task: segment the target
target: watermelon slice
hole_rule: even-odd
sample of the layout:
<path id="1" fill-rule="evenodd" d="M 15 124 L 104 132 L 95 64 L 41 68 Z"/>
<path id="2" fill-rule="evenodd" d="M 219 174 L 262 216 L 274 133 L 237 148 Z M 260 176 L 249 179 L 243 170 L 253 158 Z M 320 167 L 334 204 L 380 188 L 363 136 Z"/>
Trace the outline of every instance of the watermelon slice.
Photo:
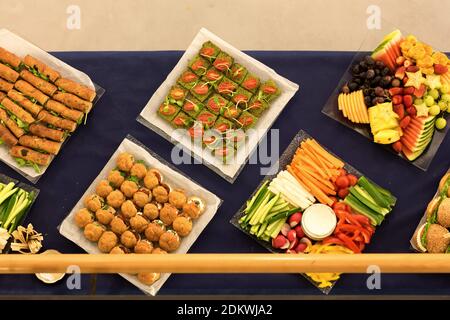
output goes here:
<path id="1" fill-rule="evenodd" d="M 396 59 L 401 55 L 400 44 L 403 39 L 403 37 L 400 30 L 395 30 L 386 36 L 373 52 L 372 56 L 375 60 L 379 60 L 384 62 L 387 67 L 393 71 L 395 71 L 396 67 Z"/>
<path id="2" fill-rule="evenodd" d="M 403 146 L 402 150 L 405 156 L 408 160 L 412 161 L 416 159 L 424 152 L 426 148 L 432 140 L 435 128 L 434 123 L 435 125 L 436 116 L 430 116 L 428 117 L 417 117 L 412 119 L 409 126 L 404 130 L 404 134 L 400 140 Z"/>

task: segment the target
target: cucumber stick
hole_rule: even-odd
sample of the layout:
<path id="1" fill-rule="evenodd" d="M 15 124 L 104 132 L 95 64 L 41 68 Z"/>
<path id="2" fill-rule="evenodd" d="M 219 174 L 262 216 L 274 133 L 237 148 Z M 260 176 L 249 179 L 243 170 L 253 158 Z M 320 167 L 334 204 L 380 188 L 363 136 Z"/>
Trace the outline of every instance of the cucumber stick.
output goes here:
<path id="1" fill-rule="evenodd" d="M 379 214 L 366 206 L 361 202 L 352 194 L 351 193 L 345 198 L 344 202 L 357 212 L 365 216 L 370 220 L 371 224 L 375 226 L 380 225 L 383 220 L 384 220 L 384 216 L 380 214 Z"/>
<path id="2" fill-rule="evenodd" d="M 360 185 L 364 190 L 368 192 L 378 205 L 385 208 L 389 208 L 390 204 L 387 200 L 369 180 L 363 176 L 361 176 L 358 181 L 358 185 Z"/>
<path id="3" fill-rule="evenodd" d="M 262 212 L 272 196 L 272 193 L 268 193 L 263 199 L 261 203 L 256 207 L 254 208 L 257 210 L 249 214 L 251 214 L 252 215 L 250 219 L 249 220 L 250 225 L 254 225 L 259 221 L 260 213 Z"/>
<path id="4" fill-rule="evenodd" d="M 263 223 L 266 218 L 267 215 L 271 210 L 274 205 L 278 200 L 280 198 L 280 194 L 278 194 L 272 199 L 271 199 L 261 214 L 261 216 L 259 219 L 259 223 Z"/>
<path id="5" fill-rule="evenodd" d="M 371 209 L 380 214 L 385 215 L 389 212 L 389 209 L 380 207 L 380 206 L 376 204 L 375 200 L 363 189 L 359 186 L 357 185 L 349 189 L 350 193 L 354 196 L 362 203 Z"/>

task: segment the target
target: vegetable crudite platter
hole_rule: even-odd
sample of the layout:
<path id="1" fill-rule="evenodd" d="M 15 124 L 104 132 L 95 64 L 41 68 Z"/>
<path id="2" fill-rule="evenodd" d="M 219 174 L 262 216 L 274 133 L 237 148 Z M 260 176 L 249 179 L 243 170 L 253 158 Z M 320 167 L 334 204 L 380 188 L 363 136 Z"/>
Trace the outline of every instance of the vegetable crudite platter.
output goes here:
<path id="1" fill-rule="evenodd" d="M 5 29 L 0 29 L 0 145 L 0 156 L 1 160 L 32 182 L 36 182 L 45 172 L 51 161 L 61 150 L 62 145 L 79 126 L 86 122 L 88 115 L 105 90 L 95 85 L 87 75 L 73 68 L 41 49 Z"/>
<path id="2" fill-rule="evenodd" d="M 427 170 L 448 130 L 447 120 L 450 109 L 450 61 L 446 55 L 411 35 L 404 34 L 399 30 L 395 30 L 384 37 L 372 53 L 360 52 L 356 55 L 341 81 L 322 111 L 327 115 L 380 144 L 423 170 Z"/>
<path id="3" fill-rule="evenodd" d="M 228 181 L 233 183 L 257 145 L 298 89 L 298 85 L 284 78 L 265 65 L 240 51 L 206 29 L 202 28 L 194 39 L 177 64 L 151 98 L 139 116 L 138 121 L 188 152 Z"/>
<path id="4" fill-rule="evenodd" d="M 99 175 L 89 187 L 83 196 L 60 226 L 60 234 L 77 244 L 89 253 L 94 254 L 102 253 L 107 254 L 153 254 L 186 253 L 216 213 L 222 201 L 215 195 L 202 187 L 178 171 L 131 136 L 127 136 L 120 145 Z M 120 274 L 147 294 L 155 295 L 170 275 L 149 272 L 134 274 Z"/>
<path id="5" fill-rule="evenodd" d="M 250 198 L 231 220 L 232 224 L 253 238 L 270 251 L 276 253 L 303 254 L 348 254 L 361 253 L 369 242 L 375 231 L 395 206 L 396 198 L 387 190 L 380 187 L 322 146 L 317 141 L 301 130 L 286 149 L 275 166 L 277 173 L 266 177 Z M 303 275 L 325 293 L 329 293 L 336 280 L 340 277 L 339 273 L 308 273 Z"/>
<path id="6" fill-rule="evenodd" d="M 16 249 L 14 244 L 12 244 L 15 240 L 14 234 L 21 225 L 27 216 L 39 193 L 39 190 L 29 185 L 20 182 L 0 173 L 0 253 L 8 253 L 12 249 L 15 251 L 22 251 L 20 246 Z"/>
<path id="7" fill-rule="evenodd" d="M 415 251 L 422 253 L 450 253 L 450 234 L 449 230 L 450 226 L 450 168 L 445 175 L 441 179 L 439 183 L 437 192 L 433 198 L 429 203 L 427 207 L 424 215 L 416 229 L 416 230 L 410 242 Z"/>

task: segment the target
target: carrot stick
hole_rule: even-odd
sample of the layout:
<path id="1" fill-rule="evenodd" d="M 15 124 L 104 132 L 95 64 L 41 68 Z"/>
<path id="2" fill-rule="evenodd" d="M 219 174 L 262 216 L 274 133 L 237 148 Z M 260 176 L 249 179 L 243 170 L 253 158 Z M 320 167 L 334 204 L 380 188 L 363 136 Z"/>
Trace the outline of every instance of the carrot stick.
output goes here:
<path id="1" fill-rule="evenodd" d="M 306 154 L 304 150 L 302 150 L 301 156 L 302 154 L 302 159 L 313 167 L 317 173 L 321 175 L 324 179 L 327 179 L 327 177 L 325 173 L 323 171 L 317 164 L 317 163 Z"/>
<path id="2" fill-rule="evenodd" d="M 304 184 L 302 180 L 298 177 L 297 169 L 298 171 L 298 169 L 294 167 L 294 168 L 289 165 L 287 167 L 288 172 L 292 174 L 294 176 L 301 186 L 302 186 L 309 192 L 311 191 L 309 187 Z"/>
<path id="3" fill-rule="evenodd" d="M 320 154 L 326 159 L 330 161 L 336 168 L 342 168 L 344 165 L 344 163 L 340 160 L 333 156 L 322 147 L 317 141 L 313 140 L 311 140 L 310 144 L 314 147 L 316 151 Z"/>
<path id="4" fill-rule="evenodd" d="M 311 189 L 311 193 L 317 198 L 317 200 L 324 204 L 326 204 L 330 206 L 333 204 L 333 201 L 317 187 L 311 182 L 302 175 L 300 171 L 300 173 L 299 178 L 303 181 L 305 185 L 306 185 Z"/>
<path id="5" fill-rule="evenodd" d="M 300 169 L 300 172 L 310 181 L 327 195 L 336 195 L 336 193 L 335 191 L 324 184 L 319 180 L 318 180 L 313 176 L 309 174 L 306 170 L 302 169 Z"/>
<path id="6" fill-rule="evenodd" d="M 328 180 L 326 180 L 322 178 L 314 172 L 307 167 L 299 168 L 299 169 L 302 170 L 303 170 L 320 182 L 326 186 L 330 189 L 334 191 L 335 189 L 334 185 Z"/>
<path id="7" fill-rule="evenodd" d="M 311 149 L 310 145 L 306 144 L 304 144 L 304 149 L 307 155 L 308 154 L 311 158 L 315 159 L 316 163 L 323 169 L 328 179 L 329 178 L 331 177 L 331 174 L 328 167 L 327 166 L 321 159 L 321 158 L 316 155 Z"/>

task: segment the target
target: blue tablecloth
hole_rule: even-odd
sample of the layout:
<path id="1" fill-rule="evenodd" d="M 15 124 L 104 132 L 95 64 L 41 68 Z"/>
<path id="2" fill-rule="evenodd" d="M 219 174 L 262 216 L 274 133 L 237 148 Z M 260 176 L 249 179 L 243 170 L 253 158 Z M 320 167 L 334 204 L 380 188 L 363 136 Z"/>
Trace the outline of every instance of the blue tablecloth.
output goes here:
<path id="1" fill-rule="evenodd" d="M 77 131 L 38 183 L 41 193 L 28 218 L 45 236 L 44 246 L 66 253 L 82 253 L 82 250 L 59 234 L 57 227 L 100 171 L 120 142 L 129 132 L 169 162 L 172 144 L 140 124 L 135 119 L 151 96 L 180 58 L 182 52 L 71 52 L 54 54 L 59 58 L 91 76 L 94 81 L 106 89 L 106 93 L 90 114 L 87 125 Z M 299 84 L 301 88 L 272 127 L 280 129 L 280 151 L 284 150 L 298 131 L 304 129 L 324 145 L 379 184 L 391 190 L 398 198 L 398 204 L 393 212 L 377 231 L 366 251 L 382 253 L 410 253 L 409 240 L 429 201 L 434 194 L 439 180 L 449 166 L 450 137 L 445 140 L 427 173 L 418 169 L 322 114 L 321 109 L 352 59 L 352 53 L 334 52 L 249 52 L 252 56 L 274 69 L 283 76 Z M 222 207 L 191 249 L 191 253 L 264 253 L 264 249 L 229 223 L 230 219 L 253 191 L 262 178 L 259 174 L 259 165 L 247 165 L 234 184 L 230 184 L 203 165 L 182 165 L 180 169 L 224 200 Z M 159 294 L 322 294 L 300 275 L 236 275 L 172 275 Z M 366 285 L 367 275 L 344 275 L 330 294 L 450 294 L 450 277 L 446 275 L 381 275 L 381 290 L 368 290 Z M 13 294 L 65 294 L 69 295 L 90 294 L 93 286 L 90 275 L 83 275 L 81 290 L 68 290 L 65 280 L 53 285 L 45 285 L 32 275 L 1 275 L 0 280 L 0 295 Z M 117 275 L 98 275 L 96 282 L 96 294 L 142 294 L 139 290 Z M 0 172 L 21 180 L 26 180 L 1 163 Z"/>

